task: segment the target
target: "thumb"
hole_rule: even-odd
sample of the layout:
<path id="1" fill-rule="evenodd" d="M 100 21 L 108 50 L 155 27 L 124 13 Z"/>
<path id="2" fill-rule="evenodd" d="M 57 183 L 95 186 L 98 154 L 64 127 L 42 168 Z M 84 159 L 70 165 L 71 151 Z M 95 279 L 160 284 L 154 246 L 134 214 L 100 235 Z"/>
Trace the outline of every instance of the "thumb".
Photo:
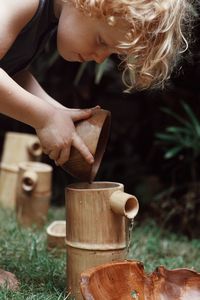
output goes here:
<path id="1" fill-rule="evenodd" d="M 87 119 L 91 116 L 98 110 L 101 108 L 98 106 L 95 107 L 87 109 L 73 110 L 70 111 L 70 115 L 73 121 L 73 122 L 77 122 L 78 121 Z"/>

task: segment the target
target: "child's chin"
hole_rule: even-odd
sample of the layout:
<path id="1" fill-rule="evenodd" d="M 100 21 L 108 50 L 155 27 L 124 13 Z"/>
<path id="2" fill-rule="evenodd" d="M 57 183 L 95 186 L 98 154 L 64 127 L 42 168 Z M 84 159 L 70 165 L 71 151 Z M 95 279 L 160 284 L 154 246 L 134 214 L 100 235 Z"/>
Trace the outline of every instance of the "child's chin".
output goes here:
<path id="1" fill-rule="evenodd" d="M 61 55 L 64 60 L 71 62 L 80 62 L 79 58 L 77 57 L 73 57 L 65 55 Z"/>

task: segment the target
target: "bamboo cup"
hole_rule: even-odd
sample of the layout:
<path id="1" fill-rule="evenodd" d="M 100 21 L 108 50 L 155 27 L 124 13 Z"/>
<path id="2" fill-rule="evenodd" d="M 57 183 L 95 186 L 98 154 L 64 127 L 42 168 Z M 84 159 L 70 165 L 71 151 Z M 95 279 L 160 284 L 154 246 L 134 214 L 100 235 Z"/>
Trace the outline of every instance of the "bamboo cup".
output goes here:
<path id="1" fill-rule="evenodd" d="M 68 289 L 77 300 L 83 299 L 80 292 L 79 284 L 80 274 L 88 268 L 99 265 L 100 263 L 125 259 L 126 250 L 128 239 L 128 223 L 127 219 L 132 219 L 137 215 L 139 207 L 138 201 L 135 196 L 125 193 L 123 184 L 111 182 L 94 182 L 91 184 L 85 183 L 81 183 L 69 185 L 66 189 L 66 226 L 67 262 L 67 285 Z"/>
<path id="2" fill-rule="evenodd" d="M 30 226 L 34 224 L 39 227 L 44 225 L 47 215 L 52 192 L 52 186 L 51 182 L 52 176 L 52 167 L 47 164 L 36 162 L 24 162 L 19 164 L 19 172 L 17 188 L 17 199 L 16 204 L 17 218 L 20 223 L 25 226 Z"/>
<path id="3" fill-rule="evenodd" d="M 0 167 L 0 202 L 2 206 L 13 210 L 16 208 L 16 204 L 18 172 L 19 168 L 18 169 L 18 164 L 23 161 L 37 161 L 41 159 L 42 149 L 39 140 L 36 135 L 24 133 L 12 132 L 7 132 L 5 136 Z"/>
<path id="4" fill-rule="evenodd" d="M 56 220 L 58 221 L 53 221 L 47 228 L 47 242 L 48 250 L 57 249 L 64 250 L 66 247 L 65 243 L 66 235 L 66 221 L 62 220 Z"/>
<path id="5" fill-rule="evenodd" d="M 109 135 L 110 129 L 111 115 L 109 111 L 101 109 L 97 109 L 89 119 L 81 121 L 76 124 L 76 131 L 81 138 L 89 149 L 91 153 L 94 157 L 94 162 L 92 165 L 86 162 L 78 150 L 72 147 L 70 154 L 69 160 L 62 166 L 63 169 L 74 177 L 78 178 L 79 180 L 84 181 L 92 182 L 96 175 L 100 165 L 107 143 Z"/>
<path id="6" fill-rule="evenodd" d="M 2 207 L 8 208 L 14 210 L 16 206 L 16 197 L 17 190 L 18 170 L 18 165 L 14 163 L 10 164 L 5 163 L 1 163 L 0 168 L 0 202 Z"/>
<path id="7" fill-rule="evenodd" d="M 26 161 L 39 161 L 41 158 L 42 152 L 42 148 L 40 143 L 39 140 L 36 135 L 32 134 L 15 132 L 7 132 L 5 136 L 5 138 L 3 148 L 1 161 L 5 164 L 9 164 L 18 163 Z"/>

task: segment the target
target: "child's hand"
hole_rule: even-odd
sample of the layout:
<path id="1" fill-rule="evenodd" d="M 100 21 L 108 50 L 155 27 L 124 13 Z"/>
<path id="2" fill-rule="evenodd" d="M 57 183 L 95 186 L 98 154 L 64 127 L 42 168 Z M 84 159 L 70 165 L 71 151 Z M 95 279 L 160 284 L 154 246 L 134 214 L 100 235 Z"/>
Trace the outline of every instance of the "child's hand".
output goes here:
<path id="1" fill-rule="evenodd" d="M 54 113 L 44 121 L 44 126 L 41 128 L 36 128 L 36 132 L 40 140 L 44 153 L 48 155 L 49 157 L 55 161 L 56 165 L 61 165 L 65 163 L 69 158 L 70 153 L 70 149 L 72 145 L 79 151 L 88 163 L 93 163 L 94 159 L 88 148 L 81 139 L 78 135 L 75 130 L 74 122 L 89 118 L 92 114 L 94 110 L 98 109 L 98 107 L 90 109 L 82 109 L 54 108 Z"/>

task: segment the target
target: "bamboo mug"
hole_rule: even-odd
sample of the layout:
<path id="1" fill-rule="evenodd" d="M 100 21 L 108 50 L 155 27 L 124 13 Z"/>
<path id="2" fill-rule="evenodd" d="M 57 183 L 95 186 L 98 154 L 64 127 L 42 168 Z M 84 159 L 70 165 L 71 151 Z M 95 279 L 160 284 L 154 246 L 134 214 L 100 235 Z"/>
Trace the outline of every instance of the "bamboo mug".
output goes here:
<path id="1" fill-rule="evenodd" d="M 51 197 L 52 191 L 52 182 L 51 184 L 52 176 L 52 167 L 47 164 L 36 162 L 24 162 L 19 164 L 19 172 L 17 188 L 17 200 L 16 202 L 17 218 L 20 223 L 25 226 L 30 226 L 34 224 L 39 227 L 44 225 L 47 215 Z"/>

